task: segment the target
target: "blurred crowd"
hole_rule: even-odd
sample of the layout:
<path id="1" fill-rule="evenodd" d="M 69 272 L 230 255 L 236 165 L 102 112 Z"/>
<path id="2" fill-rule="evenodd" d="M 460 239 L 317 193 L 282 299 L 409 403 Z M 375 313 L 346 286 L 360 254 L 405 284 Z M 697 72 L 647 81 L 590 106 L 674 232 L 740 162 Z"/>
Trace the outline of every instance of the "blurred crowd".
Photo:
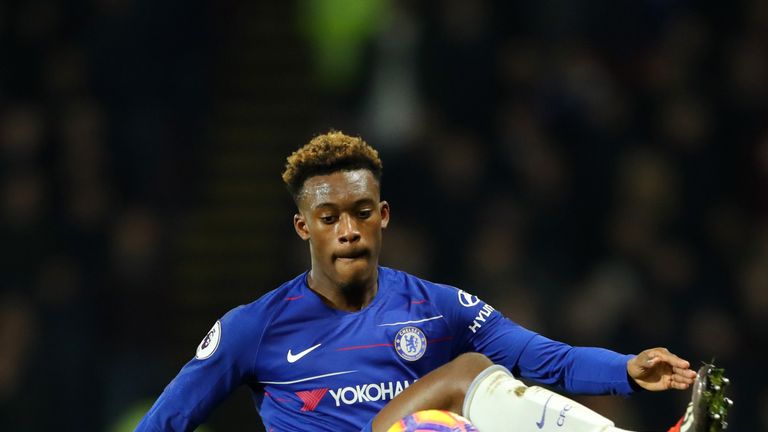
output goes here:
<path id="1" fill-rule="evenodd" d="M 206 109 L 188 102 L 204 103 L 206 89 L 195 82 L 206 70 L 188 55 L 206 46 L 179 44 L 181 36 L 167 25 L 180 12 L 128 1 L 6 1 L 0 3 L 0 245 L 0 347 L 0 423 L 4 429 L 18 431 L 67 430 L 105 430 L 146 388 L 141 383 L 166 381 L 165 375 L 152 375 L 164 342 L 163 328 L 157 328 L 157 317 L 163 313 L 167 269 L 163 268 L 168 220 L 185 199 L 185 190 L 179 184 L 189 154 L 179 151 L 196 140 L 197 116 Z M 186 43 L 195 44 L 195 33 L 185 32 Z"/>
<path id="2" fill-rule="evenodd" d="M 364 52 L 356 77 L 329 86 L 342 97 L 338 112 L 350 116 L 346 124 L 383 149 L 385 165 L 384 196 L 392 205 L 393 220 L 385 235 L 383 262 L 473 291 L 517 322 L 569 343 L 604 346 L 628 353 L 661 344 L 695 363 L 716 360 L 733 376 L 735 407 L 732 424 L 735 430 L 765 430 L 768 392 L 751 374 L 762 363 L 755 355 L 768 343 L 768 2 L 742 1 L 724 8 L 714 3 L 677 1 L 503 2 L 446 0 L 436 9 L 433 2 L 390 1 L 379 29 Z M 641 397 L 625 404 L 602 399 L 588 401 L 625 427 L 654 430 L 678 414 L 686 395 Z"/>
<path id="3" fill-rule="evenodd" d="M 768 430 L 768 397 L 759 354 L 768 342 L 768 3 L 758 0 L 729 2 L 595 0 L 587 2 L 556 0 L 520 3 L 496 1 L 315 0 L 294 2 L 297 24 L 289 29 L 304 36 L 322 101 L 312 118 L 319 134 L 332 127 L 360 135 L 381 151 L 385 165 L 383 195 L 392 205 L 393 220 L 385 234 L 382 263 L 473 292 L 518 323 L 558 340 L 628 352 L 661 345 L 695 363 L 714 360 L 733 378 L 733 430 Z M 0 347 L 0 423 L 15 431 L 60 430 L 117 430 L 119 419 L 136 404 L 154 398 L 181 365 L 168 360 L 168 306 L 174 304 L 171 269 L 176 215 L 201 204 L 196 183 L 207 162 L 195 155 L 217 147 L 202 131 L 213 119 L 208 105 L 217 83 L 210 73 L 215 36 L 206 2 L 119 0 L 37 0 L 0 2 Z M 677 420 L 690 393 L 642 395 L 629 399 L 591 398 L 582 400 L 628 429 L 656 430 Z M 297 238 L 277 246 L 276 258 L 307 249 Z M 245 304 L 273 287 L 263 281 L 242 281 L 257 287 Z M 303 272 L 300 258 L 288 274 Z M 304 142 L 285 147 L 286 155 Z"/>

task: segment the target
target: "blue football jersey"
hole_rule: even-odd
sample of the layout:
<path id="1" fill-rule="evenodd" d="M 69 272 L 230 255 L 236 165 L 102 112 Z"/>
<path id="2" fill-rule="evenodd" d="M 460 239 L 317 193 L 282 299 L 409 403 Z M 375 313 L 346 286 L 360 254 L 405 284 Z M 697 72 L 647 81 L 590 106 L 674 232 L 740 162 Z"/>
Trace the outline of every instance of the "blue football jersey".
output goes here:
<path id="1" fill-rule="evenodd" d="M 250 304 L 235 308 L 217 321 L 198 347 L 195 357 L 184 366 L 139 424 L 138 431 L 190 431 L 206 419 L 215 406 L 240 385 L 249 385 L 262 420 L 269 431 L 359 431 L 390 400 L 422 376 L 465 352 L 479 352 L 510 369 L 515 375 L 582 394 L 628 394 L 632 392 L 626 372 L 626 363 L 631 357 L 600 348 L 574 347 L 545 338 L 512 322 L 473 295 L 453 287 L 430 282 L 400 271 L 379 266 L 377 294 L 369 305 L 359 312 L 346 312 L 329 307 L 306 285 L 306 272 Z"/>

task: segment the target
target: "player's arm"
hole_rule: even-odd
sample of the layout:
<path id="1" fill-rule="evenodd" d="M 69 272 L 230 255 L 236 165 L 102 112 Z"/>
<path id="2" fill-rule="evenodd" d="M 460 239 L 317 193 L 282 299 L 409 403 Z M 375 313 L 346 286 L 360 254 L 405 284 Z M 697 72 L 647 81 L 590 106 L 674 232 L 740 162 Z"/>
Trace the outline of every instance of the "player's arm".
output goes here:
<path id="1" fill-rule="evenodd" d="M 238 308 L 227 314 L 212 327 L 198 347 L 194 358 L 187 363 L 165 389 L 139 424 L 136 431 L 191 431 L 206 420 L 213 409 L 237 387 L 253 374 L 252 365 L 255 354 L 250 353 L 258 343 L 243 343 L 254 331 L 240 319 L 241 312 Z"/>
<path id="2" fill-rule="evenodd" d="M 696 374 L 689 367 L 689 363 L 663 348 L 657 348 L 646 350 L 637 355 L 623 355 L 607 349 L 594 347 L 575 347 L 537 335 L 523 350 L 517 365 L 523 377 L 531 378 L 544 383 L 557 385 L 573 393 L 586 394 L 619 394 L 626 395 L 641 388 L 654 391 L 673 389 L 685 390 L 692 384 Z"/>
<path id="3" fill-rule="evenodd" d="M 515 375 L 545 384 L 558 386 L 572 393 L 583 394 L 630 394 L 640 387 L 652 390 L 671 388 L 687 388 L 695 375 L 688 367 L 687 362 L 662 349 L 647 350 L 637 356 L 620 354 L 607 349 L 592 347 L 576 347 L 541 336 L 507 319 L 498 312 L 475 297 L 461 291 L 453 294 L 442 291 L 441 303 L 447 310 L 457 335 L 456 354 L 468 351 L 476 351 L 485 354 L 495 362 L 509 368 Z M 458 301 L 453 300 L 451 296 L 458 296 Z"/>
<path id="4" fill-rule="evenodd" d="M 540 335 L 535 335 L 524 348 L 517 362 L 513 367 L 521 377 L 531 379 L 544 384 L 553 385 L 575 394 L 591 394 L 595 395 L 608 394 L 630 395 L 637 390 L 627 372 L 627 364 L 635 356 L 621 354 L 608 349 L 593 347 L 576 347 L 557 341 L 552 340 Z"/>

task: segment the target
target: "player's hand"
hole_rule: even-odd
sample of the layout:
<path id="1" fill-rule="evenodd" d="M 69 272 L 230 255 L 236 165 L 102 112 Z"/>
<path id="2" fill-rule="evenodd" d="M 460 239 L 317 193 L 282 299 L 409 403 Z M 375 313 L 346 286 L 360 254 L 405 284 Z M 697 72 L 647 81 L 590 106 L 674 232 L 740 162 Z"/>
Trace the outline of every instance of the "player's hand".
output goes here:
<path id="1" fill-rule="evenodd" d="M 659 347 L 643 351 L 627 363 L 627 371 L 630 377 L 642 388 L 652 391 L 659 391 L 671 389 L 685 390 L 693 383 L 697 373 L 690 369 L 690 363 L 669 352 L 666 348 Z"/>

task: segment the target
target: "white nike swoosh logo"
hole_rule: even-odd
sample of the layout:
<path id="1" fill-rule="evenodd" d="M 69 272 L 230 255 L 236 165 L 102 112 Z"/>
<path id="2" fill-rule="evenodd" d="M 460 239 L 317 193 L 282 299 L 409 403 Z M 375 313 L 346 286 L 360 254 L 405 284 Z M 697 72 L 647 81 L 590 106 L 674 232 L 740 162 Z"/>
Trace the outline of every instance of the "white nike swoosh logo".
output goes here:
<path id="1" fill-rule="evenodd" d="M 287 354 L 287 360 L 289 363 L 293 363 L 299 360 L 306 355 L 320 346 L 322 344 L 318 344 L 316 345 L 311 347 L 301 352 L 294 355 L 291 351 L 290 348 Z"/>
<path id="2" fill-rule="evenodd" d="M 380 324 L 377 326 L 394 326 L 407 324 L 418 323 L 443 318 L 443 315 L 438 315 L 440 316 L 436 316 L 422 319 L 418 320 L 407 321 L 391 323 Z"/>
<path id="3" fill-rule="evenodd" d="M 353 373 L 357 372 L 357 370 L 353 370 L 349 371 L 343 371 L 314 376 L 299 379 L 290 381 L 260 381 L 259 383 L 265 384 L 280 385 L 294 384 L 295 383 L 304 382 L 327 377 Z"/>

